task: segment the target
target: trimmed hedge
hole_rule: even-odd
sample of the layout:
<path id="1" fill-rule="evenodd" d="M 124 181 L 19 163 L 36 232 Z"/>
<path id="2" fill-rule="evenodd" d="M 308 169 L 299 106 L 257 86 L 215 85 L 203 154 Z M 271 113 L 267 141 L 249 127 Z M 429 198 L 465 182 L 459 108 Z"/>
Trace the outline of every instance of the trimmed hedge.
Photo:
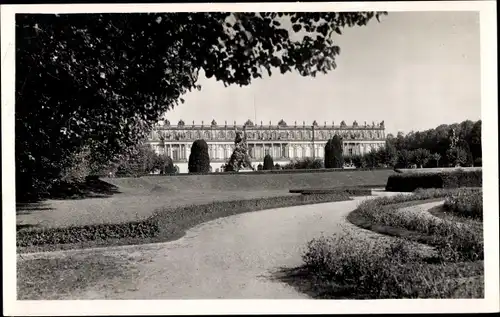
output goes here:
<path id="1" fill-rule="evenodd" d="M 357 168 L 355 169 L 337 168 L 297 169 L 266 170 L 262 170 L 254 171 L 248 174 L 256 175 L 263 174 L 284 174 L 317 173 L 340 172 L 346 172 L 370 171 L 387 170 L 394 171 L 394 168 L 378 167 L 376 168 Z M 229 172 L 209 173 L 200 172 L 186 173 L 164 174 L 145 174 L 136 177 L 154 177 L 177 176 L 188 176 L 207 175 L 211 175 L 215 174 L 220 175 L 231 175 L 235 174 L 240 175 L 242 174 L 238 172 L 228 171 Z M 108 178 L 108 175 L 103 174 L 101 175 L 92 175 L 96 177 Z"/>
<path id="2" fill-rule="evenodd" d="M 378 187 L 376 186 L 362 186 L 358 187 L 354 187 L 334 188 L 330 188 L 320 189 L 322 188 L 314 189 L 292 189 L 288 191 L 291 193 L 299 193 L 303 195 L 326 194 L 344 193 L 350 196 L 368 196 L 372 195 L 372 187 Z"/>
<path id="3" fill-rule="evenodd" d="M 153 216 L 145 220 L 120 224 L 103 224 L 61 228 L 50 228 L 22 230 L 18 231 L 16 242 L 18 247 L 26 247 L 61 244 L 77 244 L 90 241 L 103 241 L 111 239 L 138 238 L 144 239 L 155 237 L 162 237 L 165 241 L 177 237 L 185 230 L 201 223 L 223 217 L 251 211 L 328 202 L 342 201 L 351 199 L 345 191 L 325 194 L 293 195 L 230 201 L 214 202 L 210 204 L 185 206 L 174 208 L 165 208 L 156 212 Z"/>
<path id="4" fill-rule="evenodd" d="M 419 188 L 448 188 L 471 187 L 482 187 L 482 170 L 454 170 L 449 172 L 443 171 L 435 173 L 431 172 L 417 173 L 401 173 L 389 176 L 386 187 L 386 191 L 403 192 L 411 192 Z"/>

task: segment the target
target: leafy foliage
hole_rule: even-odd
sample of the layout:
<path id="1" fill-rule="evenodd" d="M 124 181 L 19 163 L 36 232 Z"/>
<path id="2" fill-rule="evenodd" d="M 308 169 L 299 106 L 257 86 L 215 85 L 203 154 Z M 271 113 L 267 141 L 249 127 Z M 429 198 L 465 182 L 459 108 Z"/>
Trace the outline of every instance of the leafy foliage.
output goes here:
<path id="1" fill-rule="evenodd" d="M 398 133 L 397 137 L 388 137 L 387 142 L 393 145 L 401 155 L 403 150 L 412 151 L 419 149 L 425 149 L 432 153 L 440 154 L 439 166 L 454 166 L 457 162 L 457 154 L 459 163 L 463 166 L 471 166 L 474 161 L 482 156 L 481 143 L 481 120 L 475 122 L 467 120 L 460 123 L 456 123 L 448 125 L 443 124 L 433 129 L 415 132 L 411 132 L 405 135 Z M 463 149 L 457 153 L 447 153 L 451 146 L 450 134 L 453 128 L 458 139 L 457 145 Z M 406 167 L 414 163 L 407 155 L 403 155 L 406 159 L 400 160 L 399 167 Z"/>
<path id="2" fill-rule="evenodd" d="M 303 169 L 320 169 L 324 167 L 323 162 L 321 159 L 317 159 L 313 160 L 312 158 L 305 158 L 301 159 L 298 159 L 291 162 L 287 164 L 282 167 L 284 170 Z"/>
<path id="3" fill-rule="evenodd" d="M 122 156 L 121 160 L 117 163 L 115 175 L 120 177 L 127 176 L 141 176 L 152 172 L 158 168 L 158 156 L 152 148 L 146 144 L 142 143 L 135 147 L 131 147 L 128 151 L 128 153 Z"/>
<path id="4" fill-rule="evenodd" d="M 195 140 L 191 148 L 191 153 L 189 157 L 188 165 L 188 169 L 190 173 L 208 173 L 211 167 L 210 164 L 210 158 L 208 152 L 208 146 L 205 140 Z"/>
<path id="5" fill-rule="evenodd" d="M 446 156 L 448 160 L 452 165 L 453 166 L 464 166 L 467 162 L 468 158 L 468 154 L 465 148 L 464 148 L 460 146 L 456 146 L 458 147 L 451 148 L 447 150 L 446 155 Z"/>
<path id="6" fill-rule="evenodd" d="M 92 161 L 105 163 L 145 136 L 161 115 L 184 100 L 180 96 L 193 89 L 201 89 L 196 83 L 200 72 L 225 84 L 248 85 L 253 79 L 272 74 L 272 68 L 283 74 L 294 70 L 304 76 L 313 76 L 330 71 L 336 66 L 335 58 L 341 50 L 330 37 L 333 33 L 342 34 L 342 28 L 365 25 L 375 17 L 379 18 L 383 13 L 365 12 L 320 13 L 230 12 L 193 13 L 43 14 L 16 14 L 16 161 L 17 193 L 36 192 L 58 181 L 62 170 L 71 165 L 71 157 L 85 147 L 90 148 Z M 286 30 L 290 25 L 295 34 Z"/>
<path id="7" fill-rule="evenodd" d="M 429 150 L 420 148 L 416 150 L 415 150 L 413 154 L 414 161 L 417 166 L 422 167 L 425 165 L 426 165 L 430 158 L 431 154 Z"/>

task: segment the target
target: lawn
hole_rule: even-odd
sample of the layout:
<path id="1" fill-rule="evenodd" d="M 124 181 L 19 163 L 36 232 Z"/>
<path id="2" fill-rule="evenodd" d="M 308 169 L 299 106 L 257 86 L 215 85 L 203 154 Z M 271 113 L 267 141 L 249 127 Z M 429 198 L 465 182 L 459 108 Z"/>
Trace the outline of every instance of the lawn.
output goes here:
<path id="1" fill-rule="evenodd" d="M 261 198 L 292 195 L 289 190 L 295 188 L 335 188 L 349 186 L 371 185 L 380 187 L 384 187 L 389 175 L 394 174 L 393 170 L 376 170 L 372 171 L 351 171 L 283 174 L 237 174 L 227 175 L 221 174 L 165 176 L 151 176 L 136 178 L 112 178 L 104 179 L 106 182 L 115 186 L 115 194 L 107 196 L 77 199 L 54 199 L 32 204 L 17 206 L 17 223 L 18 229 L 24 230 L 32 227 L 53 228 L 99 224 L 123 223 L 127 222 L 147 219 L 158 209 L 166 207 L 176 207 L 194 204 L 205 204 L 210 202 Z"/>
<path id="2" fill-rule="evenodd" d="M 371 194 L 367 186 L 381 187 L 392 172 L 388 170 L 365 171 L 345 171 L 278 174 L 255 174 L 154 176 L 135 178 L 118 178 L 106 179 L 97 183 L 109 193 L 71 199 L 54 199 L 32 204 L 19 205 L 17 212 L 17 249 L 26 252 L 113 245 L 136 244 L 174 240 L 182 236 L 186 229 L 203 222 L 243 212 L 307 204 L 345 200 L 351 196 Z M 325 191 L 306 193 L 289 193 L 289 186 L 302 188 L 329 189 Z M 364 188 L 356 190 L 356 185 Z M 237 184 L 241 185 L 237 191 Z"/>

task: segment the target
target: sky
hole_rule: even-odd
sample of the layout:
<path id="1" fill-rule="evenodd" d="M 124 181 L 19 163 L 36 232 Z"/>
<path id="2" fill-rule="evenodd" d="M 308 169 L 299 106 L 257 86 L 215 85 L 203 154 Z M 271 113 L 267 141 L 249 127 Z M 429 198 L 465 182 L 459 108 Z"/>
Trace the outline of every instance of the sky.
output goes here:
<path id="1" fill-rule="evenodd" d="M 236 122 L 242 125 L 248 118 L 259 124 L 277 123 L 281 118 L 290 125 L 296 122 L 310 124 L 315 120 L 321 125 L 325 122 L 339 124 L 343 119 L 349 126 L 355 119 L 359 124 L 385 121 L 386 133 L 418 131 L 436 127 L 441 124 L 449 124 L 469 119 L 474 121 L 480 119 L 481 105 L 479 13 L 475 12 L 391 12 L 379 22 L 372 20 L 367 26 L 344 29 L 343 34 L 333 37 L 342 50 L 336 60 L 337 68 L 325 75 L 319 75 L 314 78 L 301 76 L 297 73 L 280 74 L 274 71 L 271 77 L 256 80 L 246 87 L 232 86 L 225 88 L 223 84 L 207 78 L 201 72 L 198 83 L 202 86 L 201 91 L 188 92 L 184 97 L 185 102 L 167 113 L 165 117 L 173 123 L 183 119 L 188 125 L 194 120 L 196 124 L 209 124 L 214 118 L 219 124 Z"/>

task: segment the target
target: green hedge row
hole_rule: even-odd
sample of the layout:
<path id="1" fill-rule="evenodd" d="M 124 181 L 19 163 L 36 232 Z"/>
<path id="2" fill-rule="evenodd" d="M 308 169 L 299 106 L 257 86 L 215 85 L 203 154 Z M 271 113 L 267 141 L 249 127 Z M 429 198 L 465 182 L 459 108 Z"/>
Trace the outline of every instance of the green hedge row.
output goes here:
<path id="1" fill-rule="evenodd" d="M 215 202 L 209 204 L 186 206 L 174 208 L 166 208 L 159 210 L 152 216 L 146 220 L 119 224 L 103 224 L 61 228 L 42 228 L 28 229 L 17 231 L 17 247 L 25 247 L 61 244 L 76 244 L 91 241 L 105 241 L 111 239 L 138 238 L 149 238 L 161 236 L 166 241 L 177 236 L 185 230 L 204 222 L 223 217 L 252 211 L 327 202 L 341 201 L 350 199 L 348 194 L 344 192 L 336 192 L 327 194 L 293 195 L 243 200 Z"/>
<path id="2" fill-rule="evenodd" d="M 402 173 L 389 176 L 386 187 L 386 191 L 403 192 L 411 192 L 419 188 L 448 188 L 471 187 L 482 187 L 482 170 L 453 170 L 455 171 L 432 173 L 433 172 L 425 173 Z"/>
<path id="3" fill-rule="evenodd" d="M 314 189 L 292 189 L 288 191 L 291 193 L 299 193 L 303 195 L 326 194 L 344 193 L 350 196 L 370 196 L 372 193 L 372 189 L 367 187 L 363 188 L 357 187 L 351 188 L 336 188 Z"/>
<path id="4" fill-rule="evenodd" d="M 150 174 L 138 175 L 135 177 L 150 176 L 162 177 L 169 176 L 185 176 L 208 175 L 235 175 L 233 174 L 245 175 L 252 174 L 250 175 L 269 174 L 284 174 L 317 173 L 340 172 L 349 172 L 366 171 L 389 170 L 394 170 L 391 168 L 387 168 L 383 167 L 381 168 L 358 168 L 354 169 L 336 168 L 307 169 L 299 169 L 267 170 L 253 171 L 244 173 L 238 172 L 221 172 L 199 173 L 181 173 L 167 174 L 169 173 L 161 174 Z M 99 177 L 106 178 L 110 176 L 108 175 L 102 174 L 100 175 L 94 175 L 95 177 Z"/>

